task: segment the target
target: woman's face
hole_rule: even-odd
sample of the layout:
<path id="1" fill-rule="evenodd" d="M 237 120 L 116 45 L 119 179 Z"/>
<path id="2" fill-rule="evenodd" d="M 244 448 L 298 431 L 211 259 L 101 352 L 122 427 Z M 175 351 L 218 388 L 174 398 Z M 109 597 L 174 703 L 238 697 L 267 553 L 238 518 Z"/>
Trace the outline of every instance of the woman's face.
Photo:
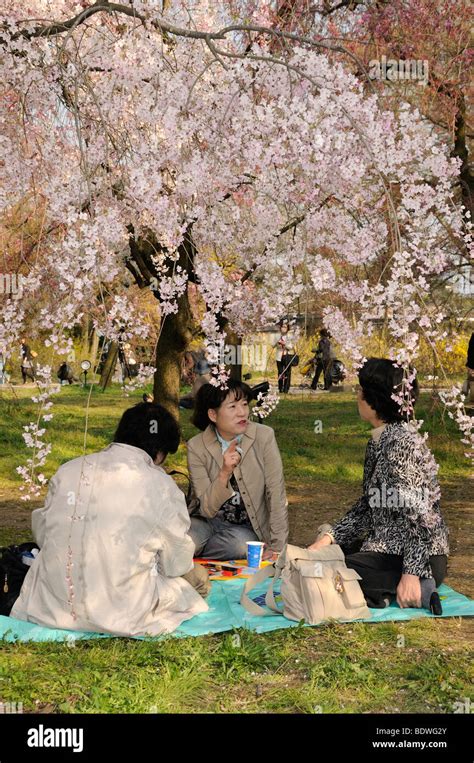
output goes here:
<path id="1" fill-rule="evenodd" d="M 223 436 L 227 435 L 226 439 L 230 439 L 245 432 L 248 425 L 250 411 L 248 402 L 244 396 L 238 400 L 235 399 L 235 393 L 231 391 L 218 409 L 209 409 L 208 412 L 209 419 L 214 423 L 219 431 Z"/>

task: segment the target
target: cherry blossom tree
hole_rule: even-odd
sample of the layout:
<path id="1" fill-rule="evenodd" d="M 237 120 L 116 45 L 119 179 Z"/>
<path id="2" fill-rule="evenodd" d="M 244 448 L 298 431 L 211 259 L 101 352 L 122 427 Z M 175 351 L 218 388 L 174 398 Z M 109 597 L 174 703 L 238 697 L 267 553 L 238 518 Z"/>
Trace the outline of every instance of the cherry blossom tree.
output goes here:
<path id="1" fill-rule="evenodd" d="M 460 242 L 466 246 L 471 225 L 454 201 L 459 162 L 408 102 L 395 111 L 385 108 L 377 92 L 361 82 L 342 61 L 329 61 L 328 52 L 357 62 L 357 54 L 310 31 L 289 32 L 281 13 L 275 22 L 273 3 L 235 7 L 225 2 L 73 2 L 69 0 L 9 2 L 1 14 L 2 86 L 6 107 L 2 113 L 2 150 L 5 168 L 0 200 L 5 213 L 22 201 L 43 212 L 41 268 L 34 260 L 24 263 L 26 289 L 22 300 L 4 300 L 0 350 L 10 355 L 21 333 L 25 312 L 42 299 L 36 321 L 54 358 L 70 351 L 70 332 L 86 309 L 102 295 L 102 311 L 95 310 L 95 329 L 116 342 L 122 326 L 128 339 L 146 336 L 146 328 L 123 285 L 125 273 L 131 275 L 140 289 L 150 288 L 159 303 L 161 320 L 156 351 L 148 366 L 156 366 L 154 396 L 177 415 L 181 359 L 191 337 L 190 287 L 196 290 L 204 307 L 200 323 L 218 384 L 226 381 L 220 354 L 227 330 L 239 336 L 281 316 L 306 289 L 338 290 L 348 306 L 357 306 L 359 318 L 354 325 L 342 310 L 326 308 L 326 324 L 356 364 L 361 362 L 361 339 L 371 331 L 373 317 L 386 316 L 392 340 L 391 356 L 408 369 L 422 335 L 435 345 L 445 337 L 427 297 L 429 278 L 449 266 Z M 460 425 L 470 432 L 461 408 L 456 408 Z M 383 258 L 376 280 L 369 272 Z"/>

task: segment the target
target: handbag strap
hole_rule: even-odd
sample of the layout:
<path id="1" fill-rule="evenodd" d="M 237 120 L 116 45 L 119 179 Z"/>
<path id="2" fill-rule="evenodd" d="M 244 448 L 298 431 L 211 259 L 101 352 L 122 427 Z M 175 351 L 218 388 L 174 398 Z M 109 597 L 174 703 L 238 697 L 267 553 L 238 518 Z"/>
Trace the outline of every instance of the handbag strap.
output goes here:
<path id="1" fill-rule="evenodd" d="M 188 483 L 187 490 L 185 494 L 186 502 L 189 507 L 189 505 L 193 496 L 192 483 L 189 474 L 179 470 L 175 469 L 167 472 L 168 476 L 176 475 L 180 475 L 186 478 Z"/>
<path id="2" fill-rule="evenodd" d="M 281 570 L 273 565 L 268 565 L 252 575 L 246 582 L 241 593 L 240 603 L 250 614 L 258 616 L 270 616 L 276 613 L 280 615 L 283 614 L 276 604 L 274 596 L 274 585 L 276 581 L 280 576 Z M 249 592 L 255 588 L 259 584 L 270 577 L 273 578 L 272 582 L 267 592 L 265 600 L 266 605 L 273 611 L 269 612 L 261 606 L 257 604 L 248 596 Z"/>

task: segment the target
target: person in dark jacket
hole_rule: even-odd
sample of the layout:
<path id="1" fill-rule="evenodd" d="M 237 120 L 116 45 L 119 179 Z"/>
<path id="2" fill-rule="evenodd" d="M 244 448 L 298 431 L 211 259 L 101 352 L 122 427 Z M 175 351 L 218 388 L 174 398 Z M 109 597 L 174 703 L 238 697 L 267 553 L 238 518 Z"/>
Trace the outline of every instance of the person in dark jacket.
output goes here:
<path id="1" fill-rule="evenodd" d="M 330 374 L 332 357 L 330 338 L 330 334 L 328 330 L 323 327 L 320 331 L 320 338 L 316 352 L 316 364 L 314 377 L 311 386 L 313 390 L 317 389 L 319 379 L 321 372 L 323 372 L 324 380 L 324 389 L 327 390 L 331 387 L 331 372 Z"/>
<path id="2" fill-rule="evenodd" d="M 21 372 L 24 385 L 29 377 L 33 382 L 35 381 L 34 370 L 33 358 L 30 347 L 27 343 L 27 339 L 23 338 L 21 340 Z"/>
<path id="3" fill-rule="evenodd" d="M 403 370 L 388 359 L 370 358 L 359 371 L 358 407 L 360 416 L 373 426 L 365 457 L 363 484 L 363 494 L 342 519 L 332 525 L 324 525 L 310 549 L 318 549 L 331 543 L 340 545 L 346 555 L 346 565 L 357 571 L 361 577 L 360 583 L 369 607 L 386 607 L 395 596 L 400 607 L 425 607 L 441 615 L 441 604 L 435 587 L 442 583 L 447 570 L 448 530 L 440 511 L 439 488 L 436 476 L 437 467 L 431 454 L 421 437 L 411 425 L 404 421 L 398 404 L 391 396 L 402 390 Z M 418 387 L 415 379 L 410 393 L 413 406 L 417 398 Z"/>
<path id="4" fill-rule="evenodd" d="M 72 368 L 66 361 L 60 365 L 57 374 L 58 379 L 62 382 L 67 382 L 71 384 L 75 381 L 79 381 L 74 375 L 74 373 Z"/>
<path id="5" fill-rule="evenodd" d="M 190 392 L 180 398 L 179 403 L 180 408 L 189 409 L 193 408 L 198 391 L 205 384 L 210 383 L 211 377 L 211 368 L 205 359 L 203 360 L 199 360 L 196 365 L 196 375 Z"/>
<path id="6" fill-rule="evenodd" d="M 466 365 L 470 371 L 474 371 L 474 332 L 472 332 L 469 343 L 468 347 L 467 360 Z"/>

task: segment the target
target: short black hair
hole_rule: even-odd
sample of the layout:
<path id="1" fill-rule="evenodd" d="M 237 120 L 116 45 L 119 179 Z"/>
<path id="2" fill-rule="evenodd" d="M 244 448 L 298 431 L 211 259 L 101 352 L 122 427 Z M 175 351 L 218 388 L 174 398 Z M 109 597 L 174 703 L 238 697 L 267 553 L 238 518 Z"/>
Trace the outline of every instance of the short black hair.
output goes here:
<path id="1" fill-rule="evenodd" d="M 232 379 L 227 380 L 227 388 L 223 389 L 208 383 L 203 385 L 198 391 L 195 399 L 194 412 L 191 421 L 196 427 L 202 431 L 206 429 L 208 425 L 212 423 L 208 416 L 208 409 L 218 409 L 222 404 L 231 392 L 233 392 L 236 400 L 240 400 L 244 397 L 249 403 L 252 398 L 252 392 L 250 387 L 243 382 Z"/>
<path id="2" fill-rule="evenodd" d="M 404 416 L 397 401 L 392 399 L 392 395 L 402 392 L 402 383 L 404 376 L 404 369 L 391 360 L 382 358 L 369 358 L 359 371 L 359 382 L 362 389 L 363 398 L 369 406 L 373 408 L 377 414 L 378 418 L 387 423 L 402 421 Z M 412 382 L 412 388 L 410 392 L 410 402 L 414 407 L 420 390 L 415 376 Z"/>
<path id="3" fill-rule="evenodd" d="M 180 427 L 174 418 L 162 405 L 146 402 L 142 402 L 126 410 L 123 414 L 114 436 L 114 442 L 131 445 L 143 449 L 154 461 L 159 452 L 163 453 L 165 457 L 170 453 L 176 453 L 180 440 Z"/>

